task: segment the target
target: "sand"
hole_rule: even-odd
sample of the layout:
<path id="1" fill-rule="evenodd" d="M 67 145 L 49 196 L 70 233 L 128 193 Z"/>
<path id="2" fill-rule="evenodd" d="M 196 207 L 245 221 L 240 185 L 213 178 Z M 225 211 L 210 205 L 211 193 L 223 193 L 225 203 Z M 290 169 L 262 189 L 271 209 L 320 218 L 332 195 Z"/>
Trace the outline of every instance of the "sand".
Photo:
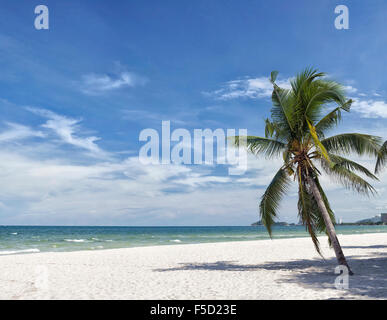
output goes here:
<path id="1" fill-rule="evenodd" d="M 0 299 L 387 299 L 387 232 L 377 234 L 345 235 L 338 236 L 355 275 L 349 278 L 349 289 L 336 289 L 334 283 L 337 276 L 334 272 L 336 261 L 333 251 L 328 248 L 326 238 L 321 238 L 325 261 L 317 255 L 309 238 L 305 238 L 236 242 L 148 247 L 93 251 L 85 251 L 58 253 L 39 253 L 18 255 L 0 256 Z"/>

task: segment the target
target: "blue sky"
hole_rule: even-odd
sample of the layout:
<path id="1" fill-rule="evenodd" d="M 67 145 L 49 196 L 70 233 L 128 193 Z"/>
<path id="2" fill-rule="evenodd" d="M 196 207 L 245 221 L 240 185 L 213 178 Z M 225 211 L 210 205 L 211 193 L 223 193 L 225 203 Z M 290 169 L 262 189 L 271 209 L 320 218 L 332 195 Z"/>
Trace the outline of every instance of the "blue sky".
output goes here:
<path id="1" fill-rule="evenodd" d="M 385 57 L 387 42 L 385 15 L 387 8 L 385 1 L 279 1 L 275 4 L 269 1 L 101 1 L 40 1 L 0 1 L 0 110 L 2 115 L 0 123 L 0 224 L 131 225 L 246 225 L 256 221 L 258 199 L 279 163 L 249 158 L 249 171 L 242 177 L 229 177 L 221 167 L 172 165 L 166 166 L 144 166 L 138 163 L 139 133 L 144 128 L 161 129 L 161 120 L 170 120 L 172 128 L 185 128 L 191 131 L 196 128 L 247 128 L 250 134 L 263 135 L 263 119 L 268 116 L 271 104 L 266 80 L 272 70 L 280 70 L 279 80 L 285 84 L 293 75 L 308 66 L 317 67 L 345 85 L 349 96 L 356 100 L 351 114 L 346 115 L 340 128 L 343 132 L 358 131 L 380 135 L 386 140 L 387 106 L 387 85 Z M 362 198 L 326 181 L 326 186 L 337 215 L 345 221 L 352 221 L 386 211 L 387 176 L 382 176 L 377 186 L 380 196 L 370 199 Z M 50 12 L 50 30 L 34 29 L 34 7 L 39 4 L 47 5 Z M 335 8 L 339 4 L 347 4 L 350 15 L 350 30 L 338 30 L 334 28 Z M 295 193 L 285 198 L 280 220 L 297 221 Z"/>

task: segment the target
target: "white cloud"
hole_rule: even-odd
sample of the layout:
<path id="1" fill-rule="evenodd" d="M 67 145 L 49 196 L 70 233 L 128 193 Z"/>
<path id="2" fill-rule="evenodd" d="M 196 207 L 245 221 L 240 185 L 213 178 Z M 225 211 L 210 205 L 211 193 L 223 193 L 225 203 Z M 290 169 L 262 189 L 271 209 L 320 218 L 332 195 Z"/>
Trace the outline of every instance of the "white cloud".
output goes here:
<path id="1" fill-rule="evenodd" d="M 230 81 L 223 85 L 222 88 L 212 92 L 204 93 L 219 100 L 228 100 L 240 98 L 246 98 L 253 99 L 266 98 L 272 96 L 273 87 L 268 78 L 264 77 L 260 77 L 256 78 L 249 78 L 240 80 L 236 80 Z M 289 80 L 281 80 L 276 82 L 280 87 L 288 89 L 290 87 Z"/>
<path id="2" fill-rule="evenodd" d="M 84 94 L 93 95 L 97 95 L 102 94 L 118 89 L 127 87 L 134 87 L 138 85 L 142 85 L 146 82 L 145 78 L 139 76 L 135 74 L 130 72 L 124 71 L 116 75 L 100 74 L 87 74 L 82 76 L 82 80 L 80 84 L 80 89 Z"/>
<path id="3" fill-rule="evenodd" d="M 143 165 L 134 154 L 125 160 L 116 154 L 111 157 L 91 159 L 85 156 L 84 150 L 97 155 L 108 153 L 99 148 L 96 142 L 98 138 L 85 135 L 80 125 L 80 120 L 67 117 L 47 110 L 29 108 L 28 110 L 46 119 L 41 131 L 17 124 L 8 124 L 9 130 L 0 134 L 2 146 L 0 150 L 0 205 L 2 209 L 0 213 L 0 224 L 35 224 L 138 225 L 247 224 L 258 220 L 258 205 L 260 197 L 281 164 L 281 160 L 267 160 L 249 155 L 247 173 L 241 176 L 229 176 L 217 166 Z M 334 209 L 346 221 L 358 220 L 370 213 L 378 213 L 377 207 L 386 206 L 385 197 L 387 185 L 382 182 L 376 185 L 380 192 L 380 197 L 369 201 L 345 191 L 324 177 L 323 182 Z M 284 198 L 280 213 L 280 219 L 297 222 L 296 184 L 293 185 L 288 197 Z M 63 142 L 76 147 L 70 155 L 63 146 Z M 36 135 L 42 139 L 22 140 Z M 352 205 L 351 211 L 347 211 L 349 201 Z M 54 143 L 59 138 L 62 144 Z M 15 148 L 15 139 L 19 142 Z"/>
<path id="4" fill-rule="evenodd" d="M 45 139 L 22 142 L 16 149 L 9 138 L 4 140 L 0 149 L 0 200 L 2 207 L 0 223 L 7 224 L 76 224 L 129 225 L 196 224 L 238 224 L 242 216 L 249 223 L 256 220 L 256 198 L 257 188 L 252 189 L 250 184 L 238 183 L 236 188 L 233 183 L 234 177 L 214 174 L 214 166 L 153 165 L 143 165 L 135 155 L 121 160 L 116 156 L 108 159 L 88 161 L 81 150 L 86 149 L 95 151 L 95 146 L 90 147 L 83 139 L 77 136 L 80 132 L 79 121 L 52 112 L 48 110 L 28 108 L 28 110 L 48 119 L 42 127 L 47 131 L 41 137 Z M 70 155 L 62 152 L 61 145 L 52 143 L 57 135 L 63 142 L 77 146 Z M 18 129 L 24 126 L 15 125 Z"/>
<path id="5" fill-rule="evenodd" d="M 249 155 L 246 175 L 233 177 L 214 173 L 215 167 L 206 167 L 175 165 L 143 165 L 135 155 L 126 159 L 81 164 L 74 162 L 71 157 L 58 159 L 54 149 L 49 153 L 45 153 L 37 157 L 24 148 L 10 149 L 3 147 L 0 151 L 0 201 L 3 205 L 0 222 L 6 224 L 73 224 L 128 225 L 215 224 L 247 224 L 258 220 L 258 209 L 259 198 L 281 164 L 281 160 L 267 160 Z M 327 189 L 333 207 L 347 222 L 361 217 L 386 203 L 383 199 L 385 191 L 379 198 L 365 201 L 360 196 L 348 194 L 343 198 L 344 190 L 339 186 L 332 184 L 325 178 L 323 182 Z M 280 212 L 280 220 L 297 221 L 296 192 L 295 182 L 289 197 L 284 198 Z M 381 190 L 387 190 L 386 184 L 380 183 L 377 187 Z M 350 212 L 345 211 L 349 201 L 353 204 Z"/>
<path id="6" fill-rule="evenodd" d="M 368 94 L 361 93 L 358 89 L 349 85 L 345 87 L 346 92 L 353 95 L 352 99 L 354 100 L 351 110 L 360 114 L 364 118 L 387 118 L 387 103 L 380 99 L 381 95 L 375 92 Z M 367 96 L 372 96 L 378 98 L 370 99 L 366 99 Z M 380 100 L 374 100 L 379 99 Z"/>
<path id="7" fill-rule="evenodd" d="M 14 123 L 8 122 L 6 122 L 8 129 L 0 133 L 0 142 L 20 140 L 33 137 L 40 137 L 40 138 L 44 137 L 44 134 L 40 131 L 36 131 L 26 126 Z"/>
<path id="8" fill-rule="evenodd" d="M 175 165 L 142 165 L 135 156 L 121 161 L 114 161 L 85 165 L 73 164 L 70 159 L 32 159 L 19 153 L 0 150 L 0 174 L 2 181 L 0 188 L 1 200 L 10 211 L 9 217 L 5 220 L 4 214 L 1 218 L 2 223 L 25 223 L 94 224 L 168 224 L 173 217 L 179 221 L 194 221 L 196 215 L 203 216 L 214 215 L 231 218 L 233 213 L 243 209 L 242 215 L 249 213 L 255 216 L 255 190 L 251 191 L 233 188 L 229 177 L 220 177 L 205 173 L 194 167 Z M 173 193 L 167 190 L 174 189 Z"/>
<path id="9" fill-rule="evenodd" d="M 349 86 L 345 86 L 344 88 L 347 94 L 353 94 L 358 92 L 358 89 L 352 86 L 348 85 Z"/>
<path id="10" fill-rule="evenodd" d="M 80 119 L 74 119 L 59 115 L 51 111 L 43 109 L 31 108 L 26 109 L 38 115 L 48 119 L 46 123 L 42 125 L 42 127 L 51 130 L 65 143 L 87 150 L 92 154 L 102 156 L 106 156 L 106 154 L 95 142 L 101 139 L 94 136 L 84 137 L 80 137 L 75 133 L 79 133 L 80 129 L 79 127 Z"/>
<path id="11" fill-rule="evenodd" d="M 367 118 L 387 118 L 387 103 L 381 100 L 359 100 L 354 102 L 352 106 L 352 110 L 361 114 L 362 117 Z"/>
<path id="12" fill-rule="evenodd" d="M 220 176 L 204 176 L 198 173 L 193 173 L 183 178 L 185 179 L 176 180 L 176 183 L 178 183 L 193 187 L 205 186 L 212 183 L 225 183 L 230 182 L 230 184 L 232 180 L 230 177 Z"/>

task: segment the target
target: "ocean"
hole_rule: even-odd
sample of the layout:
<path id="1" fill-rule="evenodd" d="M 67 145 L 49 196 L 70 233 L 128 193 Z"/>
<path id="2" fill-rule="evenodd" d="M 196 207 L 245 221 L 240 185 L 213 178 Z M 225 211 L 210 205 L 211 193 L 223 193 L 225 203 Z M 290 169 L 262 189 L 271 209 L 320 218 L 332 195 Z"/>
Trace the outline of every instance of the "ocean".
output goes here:
<path id="1" fill-rule="evenodd" d="M 0 255 L 19 254 L 31 254 L 41 252 L 57 252 L 87 250 L 98 250 L 147 246 L 172 245 L 218 242 L 258 240 L 270 239 L 263 225 L 255 227 L 249 226 L 189 227 L 83 227 L 9 226 L 0 226 Z M 303 237 L 309 237 L 303 226 L 275 226 L 273 230 L 273 239 Z M 337 226 L 337 234 L 387 233 L 387 226 Z"/>

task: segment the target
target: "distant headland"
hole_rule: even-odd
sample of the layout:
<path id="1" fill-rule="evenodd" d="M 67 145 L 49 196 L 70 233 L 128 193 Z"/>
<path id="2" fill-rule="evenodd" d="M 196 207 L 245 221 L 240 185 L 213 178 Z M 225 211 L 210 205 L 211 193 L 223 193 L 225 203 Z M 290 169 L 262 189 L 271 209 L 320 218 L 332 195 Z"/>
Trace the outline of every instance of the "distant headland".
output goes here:
<path id="1" fill-rule="evenodd" d="M 340 225 L 387 225 L 387 213 L 383 213 L 370 218 L 360 220 L 356 222 L 350 223 L 344 223 L 342 222 L 338 224 Z M 292 226 L 301 225 L 300 223 L 296 224 L 294 223 L 280 222 L 276 222 L 275 221 L 274 226 Z M 261 220 L 259 221 L 251 224 L 251 226 L 259 226 L 263 225 L 263 224 Z"/>
<path id="2" fill-rule="evenodd" d="M 276 222 L 272 225 L 277 226 L 291 226 L 300 225 L 298 224 L 293 223 L 281 222 Z M 259 226 L 263 225 L 262 221 L 257 221 L 259 222 L 252 223 L 251 226 Z"/>

